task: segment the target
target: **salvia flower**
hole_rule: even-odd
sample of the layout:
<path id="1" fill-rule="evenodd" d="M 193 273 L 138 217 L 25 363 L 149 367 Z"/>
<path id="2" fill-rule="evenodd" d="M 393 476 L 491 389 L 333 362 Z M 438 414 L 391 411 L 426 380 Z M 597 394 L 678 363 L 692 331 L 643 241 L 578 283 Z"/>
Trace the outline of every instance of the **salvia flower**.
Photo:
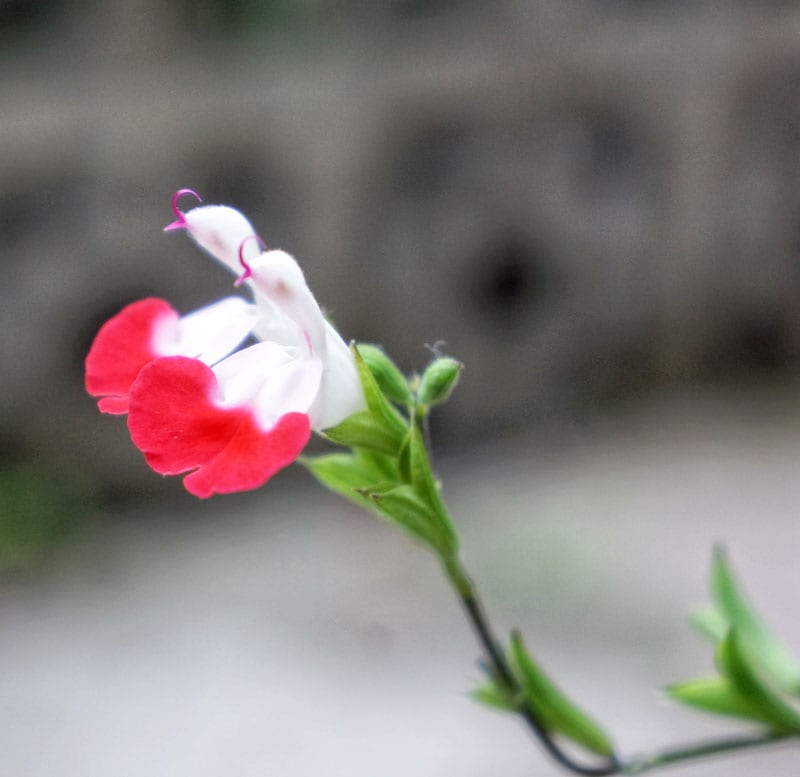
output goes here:
<path id="1" fill-rule="evenodd" d="M 86 387 L 102 412 L 127 415 L 131 438 L 154 470 L 165 475 L 185 474 L 184 485 L 194 495 L 202 497 L 257 488 L 297 458 L 310 438 L 311 430 L 323 430 L 364 409 L 364 396 L 350 350 L 332 326 L 326 321 L 295 260 L 282 250 L 259 250 L 261 242 L 242 213 L 226 206 L 198 206 L 185 213 L 177 208 L 178 198 L 191 190 L 179 190 L 172 201 L 177 218 L 166 230 L 184 229 L 206 251 L 237 274 L 244 269 L 235 285 L 247 285 L 253 302 L 232 296 L 182 317 L 164 300 L 151 297 L 128 305 L 99 329 L 86 360 Z M 236 350 L 252 334 L 259 342 Z"/>

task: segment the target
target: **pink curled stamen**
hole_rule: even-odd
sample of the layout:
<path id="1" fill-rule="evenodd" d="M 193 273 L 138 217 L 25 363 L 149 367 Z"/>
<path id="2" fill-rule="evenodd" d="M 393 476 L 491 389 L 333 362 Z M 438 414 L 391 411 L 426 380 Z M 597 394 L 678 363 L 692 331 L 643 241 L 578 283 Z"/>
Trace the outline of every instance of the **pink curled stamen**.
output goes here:
<path id="1" fill-rule="evenodd" d="M 164 227 L 165 232 L 181 229 L 186 227 L 185 214 L 178 208 L 178 200 L 183 196 L 189 194 L 196 198 L 198 202 L 202 202 L 202 198 L 193 190 L 186 188 L 175 191 L 171 200 L 171 208 L 177 220 Z"/>
<path id="2" fill-rule="evenodd" d="M 235 287 L 239 287 L 245 280 L 252 276 L 252 271 L 250 266 L 244 258 L 243 253 L 244 246 L 249 240 L 254 239 L 258 242 L 262 249 L 266 249 L 266 243 L 257 235 L 253 234 L 248 236 L 241 241 L 238 254 L 240 263 L 244 269 L 242 275 L 238 277 L 234 284 Z"/>

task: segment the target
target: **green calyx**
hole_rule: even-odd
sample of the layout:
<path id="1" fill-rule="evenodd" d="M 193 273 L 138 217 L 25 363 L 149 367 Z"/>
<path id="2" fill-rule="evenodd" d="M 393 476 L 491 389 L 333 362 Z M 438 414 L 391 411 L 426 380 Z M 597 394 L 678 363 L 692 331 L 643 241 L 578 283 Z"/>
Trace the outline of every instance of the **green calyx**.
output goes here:
<path id="1" fill-rule="evenodd" d="M 434 405 L 439 404 L 447 400 L 456 386 L 464 365 L 451 357 L 439 357 L 429 364 L 419 380 L 419 387 L 417 393 L 417 401 L 421 407 L 426 409 Z"/>
<path id="2" fill-rule="evenodd" d="M 352 344 L 351 348 L 364 393 L 366 409 L 324 432 L 327 438 L 350 450 L 316 457 L 304 457 L 299 460 L 322 484 L 397 526 L 431 549 L 445 562 L 457 553 L 457 537 L 439 493 L 439 486 L 432 471 L 411 388 L 394 363 L 377 346 Z"/>

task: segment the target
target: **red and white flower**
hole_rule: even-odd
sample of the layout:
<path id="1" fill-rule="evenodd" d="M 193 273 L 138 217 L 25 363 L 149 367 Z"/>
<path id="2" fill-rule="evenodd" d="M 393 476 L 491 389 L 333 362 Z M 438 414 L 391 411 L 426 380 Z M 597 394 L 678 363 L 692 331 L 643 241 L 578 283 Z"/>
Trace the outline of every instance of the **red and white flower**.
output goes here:
<path id="1" fill-rule="evenodd" d="M 307 443 L 312 429 L 320 430 L 334 426 L 365 407 L 363 393 L 349 348 L 325 319 L 295 260 L 282 250 L 258 251 L 251 226 L 242 214 L 226 206 L 199 206 L 183 214 L 177 207 L 177 198 L 189 190 L 180 190 L 172 200 L 177 219 L 166 230 L 185 229 L 201 247 L 235 272 L 245 269 L 236 284 L 245 283 L 253 295 L 253 304 L 233 296 L 181 318 L 164 300 L 149 298 L 129 305 L 101 328 L 86 359 L 86 388 L 98 401 L 100 411 L 115 414 L 128 413 L 128 425 L 133 441 L 153 469 L 164 475 L 186 474 L 183 485 L 199 498 L 256 488 L 297 458 Z M 261 341 L 234 351 L 250 333 Z"/>

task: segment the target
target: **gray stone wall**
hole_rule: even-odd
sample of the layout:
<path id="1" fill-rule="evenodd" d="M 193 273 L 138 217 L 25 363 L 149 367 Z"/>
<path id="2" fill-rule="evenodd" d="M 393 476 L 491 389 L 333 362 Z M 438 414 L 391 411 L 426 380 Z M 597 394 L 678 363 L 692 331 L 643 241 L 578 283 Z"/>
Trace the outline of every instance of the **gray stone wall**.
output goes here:
<path id="1" fill-rule="evenodd" d="M 534 2 L 347 3 L 233 3 L 239 16 L 225 24 L 216 5 L 117 1 L 98 4 L 14 4 L 0 15 L 0 190 L 0 351 L 3 363 L 0 439 L 6 448 L 89 461 L 106 478 L 130 479 L 146 473 L 120 427 L 114 434 L 82 392 L 82 358 L 99 323 L 125 303 L 150 293 L 188 310 L 230 291 L 229 280 L 182 238 L 162 235 L 172 191 L 184 185 L 245 210 L 268 243 L 292 251 L 345 336 L 382 343 L 408 371 L 425 363 L 427 345 L 440 341 L 467 365 L 460 390 L 440 420 L 455 441 L 579 418 L 598 407 L 678 382 L 713 378 L 786 376 L 797 370 L 800 341 L 798 250 L 800 201 L 800 12 L 791 4 L 701 4 Z"/>

